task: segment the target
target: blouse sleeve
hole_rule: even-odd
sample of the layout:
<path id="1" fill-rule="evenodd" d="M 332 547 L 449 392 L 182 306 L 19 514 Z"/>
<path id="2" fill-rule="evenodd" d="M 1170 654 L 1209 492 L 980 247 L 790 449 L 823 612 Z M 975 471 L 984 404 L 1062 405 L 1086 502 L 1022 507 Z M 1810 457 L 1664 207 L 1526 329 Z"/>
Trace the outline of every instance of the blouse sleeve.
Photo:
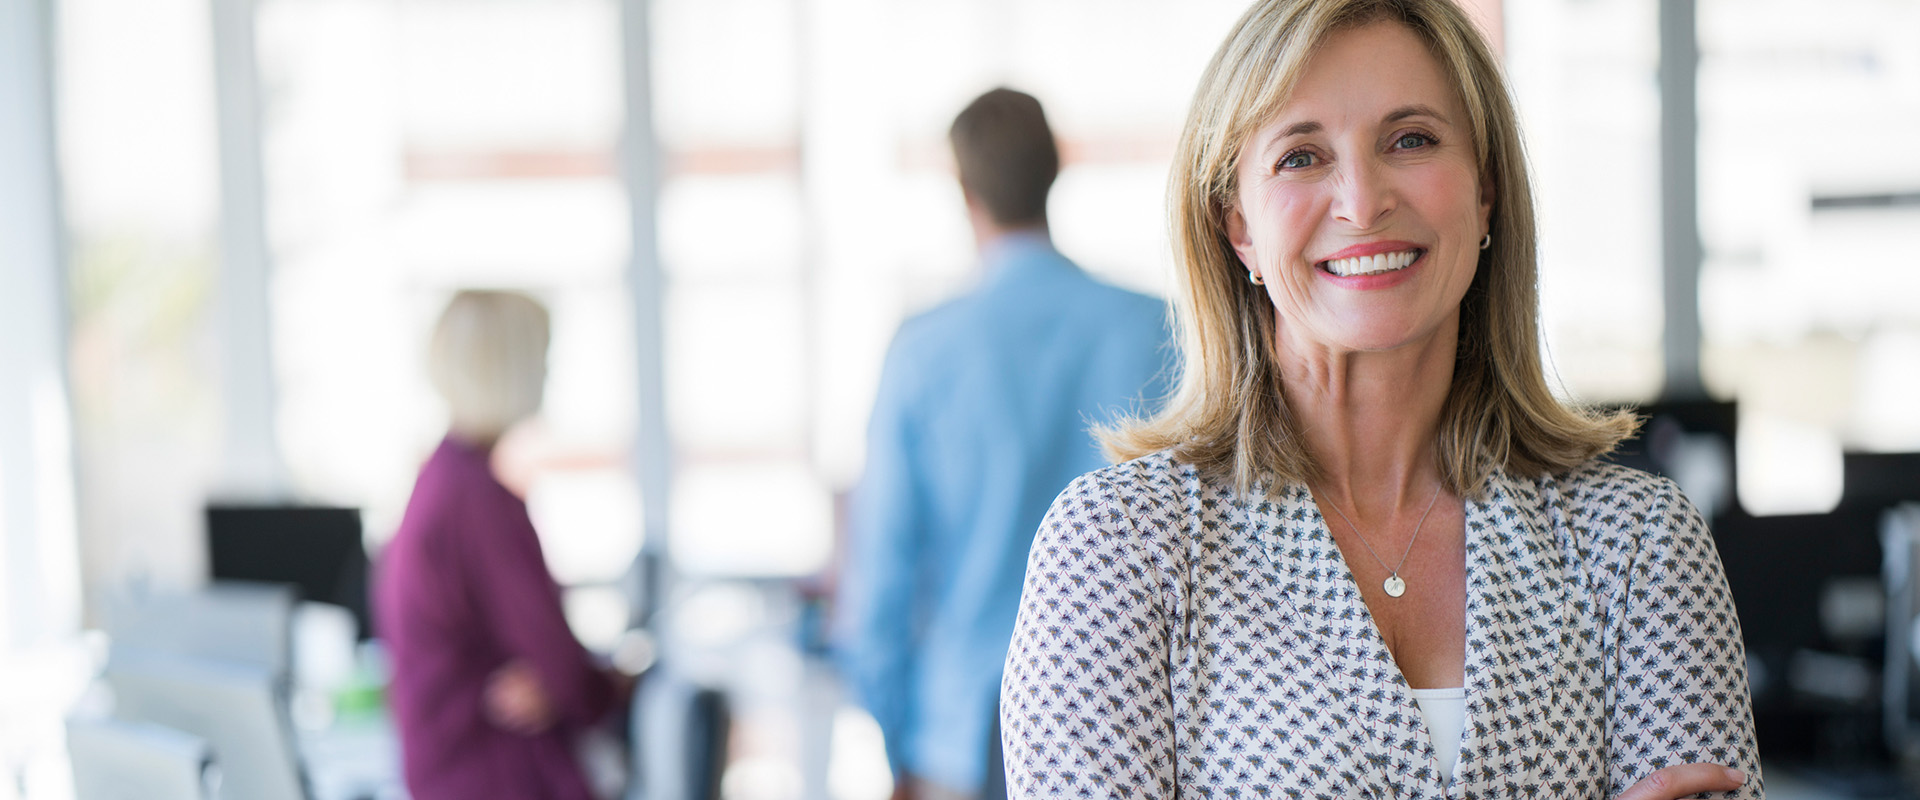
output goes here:
<path id="1" fill-rule="evenodd" d="M 1073 797 L 1170 798 L 1175 796 L 1174 725 L 1168 666 L 1175 618 L 1166 552 L 1136 529 L 1142 520 L 1117 488 L 1090 475 L 1078 479 L 1057 498 L 1037 534 L 1030 554 L 1020 608 L 1002 685 L 1002 721 L 1009 794 L 1013 798 Z"/>
<path id="2" fill-rule="evenodd" d="M 1614 674 L 1609 682 L 1610 798 L 1662 767 L 1706 761 L 1743 770 L 1749 779 L 1739 790 L 1714 797 L 1762 798 L 1761 778 L 1741 632 L 1718 553 L 1701 517 L 1672 483 L 1663 480 L 1650 508 L 1620 596 L 1614 599 L 1612 617 Z"/>

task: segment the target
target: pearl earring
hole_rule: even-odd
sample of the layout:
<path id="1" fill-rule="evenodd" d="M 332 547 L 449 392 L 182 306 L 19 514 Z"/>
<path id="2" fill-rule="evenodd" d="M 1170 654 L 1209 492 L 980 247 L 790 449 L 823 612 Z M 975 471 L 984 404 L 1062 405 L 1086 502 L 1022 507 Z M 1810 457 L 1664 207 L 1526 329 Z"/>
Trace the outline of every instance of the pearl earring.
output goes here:
<path id="1" fill-rule="evenodd" d="M 1255 271 L 1250 270 L 1248 273 L 1248 278 L 1250 283 L 1256 285 L 1264 285 L 1264 279 Z"/>

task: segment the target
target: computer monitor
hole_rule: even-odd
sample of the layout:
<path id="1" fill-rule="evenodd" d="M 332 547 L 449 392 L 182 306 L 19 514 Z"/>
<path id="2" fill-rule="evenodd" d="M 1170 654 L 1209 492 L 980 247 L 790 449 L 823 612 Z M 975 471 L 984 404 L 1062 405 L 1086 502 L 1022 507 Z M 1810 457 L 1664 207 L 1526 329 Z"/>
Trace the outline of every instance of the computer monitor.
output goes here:
<path id="1" fill-rule="evenodd" d="M 209 505 L 206 514 L 212 578 L 221 579 L 288 583 L 298 587 L 302 600 L 339 605 L 353 613 L 361 640 L 371 636 L 368 608 L 368 563 L 358 508 L 288 505 L 221 505 Z"/>
<path id="2" fill-rule="evenodd" d="M 1920 453 L 1903 452 L 1870 453 L 1860 452 L 1843 453 L 1843 504 L 1855 505 L 1888 506 L 1906 502 L 1920 501 Z"/>

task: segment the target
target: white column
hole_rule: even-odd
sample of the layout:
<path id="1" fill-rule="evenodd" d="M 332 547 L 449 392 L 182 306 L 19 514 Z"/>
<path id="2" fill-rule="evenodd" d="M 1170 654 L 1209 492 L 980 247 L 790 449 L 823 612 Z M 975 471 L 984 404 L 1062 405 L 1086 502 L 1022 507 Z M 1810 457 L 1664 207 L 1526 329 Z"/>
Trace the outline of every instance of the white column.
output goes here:
<path id="1" fill-rule="evenodd" d="M 640 558 L 648 598 L 639 598 L 644 612 L 656 610 L 650 601 L 658 599 L 667 563 L 670 481 L 672 453 L 665 415 L 663 313 L 665 286 L 658 247 L 657 210 L 660 178 L 659 151 L 652 115 L 650 0 L 619 0 L 622 18 L 622 57 L 624 121 L 620 145 L 621 176 L 628 194 L 631 243 L 627 276 L 633 302 L 637 354 L 638 408 L 635 447 L 635 465 L 643 504 L 644 536 Z"/>
<path id="2" fill-rule="evenodd" d="M 215 491 L 243 498 L 273 498 L 286 491 L 274 422 L 275 398 L 271 346 L 271 255 L 267 232 L 257 65 L 255 54 L 255 0 L 211 0 L 221 193 L 220 224 L 221 263 L 218 284 L 217 320 L 222 386 L 224 443 L 222 467 Z"/>
<path id="3" fill-rule="evenodd" d="M 77 541 L 73 517 L 71 428 L 66 383 L 64 234 L 55 155 L 51 54 L 52 0 L 0 0 L 0 588 L 0 653 L 26 648 L 74 632 L 80 622 L 80 585 Z"/>
<path id="4" fill-rule="evenodd" d="M 1659 4 L 1661 185 L 1662 219 L 1665 384 L 1660 395 L 1663 400 L 1693 400 L 1707 397 L 1700 371 L 1702 333 L 1699 311 L 1699 284 L 1703 249 L 1698 220 L 1698 120 L 1697 87 L 1700 53 L 1696 30 L 1696 3 L 1692 0 L 1661 0 Z"/>

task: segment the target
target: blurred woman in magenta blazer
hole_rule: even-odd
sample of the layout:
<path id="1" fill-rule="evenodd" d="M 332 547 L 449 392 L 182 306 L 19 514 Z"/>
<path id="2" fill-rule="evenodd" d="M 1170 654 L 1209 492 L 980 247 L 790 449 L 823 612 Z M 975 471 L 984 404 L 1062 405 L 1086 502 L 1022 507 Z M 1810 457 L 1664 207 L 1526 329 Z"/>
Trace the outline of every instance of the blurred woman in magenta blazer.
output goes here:
<path id="1" fill-rule="evenodd" d="M 373 595 L 375 627 L 389 654 L 391 678 L 388 694 L 400 733 L 407 786 L 414 800 L 509 798 L 588 800 L 593 796 L 574 752 L 575 738 L 620 703 L 627 687 L 612 673 L 602 669 L 574 637 L 563 618 L 560 590 L 549 572 L 523 499 L 501 483 L 489 463 L 493 448 L 507 428 L 536 413 L 542 401 L 549 333 L 548 313 L 537 301 L 513 292 L 463 291 L 452 299 L 433 332 L 430 359 L 433 383 L 450 408 L 450 430 L 420 472 L 400 528 L 379 559 Z"/>

